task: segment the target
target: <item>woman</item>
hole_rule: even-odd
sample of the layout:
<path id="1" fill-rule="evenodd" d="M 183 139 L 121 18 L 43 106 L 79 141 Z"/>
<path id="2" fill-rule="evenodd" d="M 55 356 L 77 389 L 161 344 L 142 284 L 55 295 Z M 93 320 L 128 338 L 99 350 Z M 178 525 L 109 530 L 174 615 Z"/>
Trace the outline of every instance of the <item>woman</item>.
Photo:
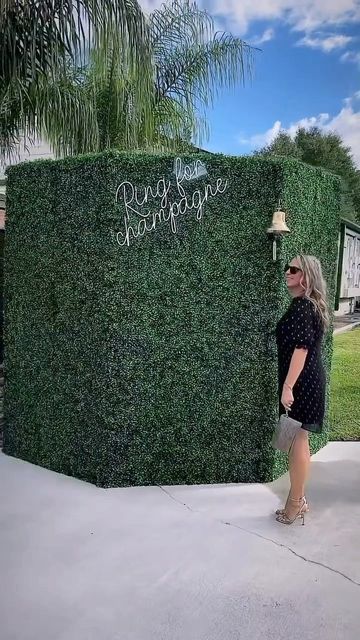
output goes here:
<path id="1" fill-rule="evenodd" d="M 309 510 L 304 491 L 310 463 L 310 454 L 308 436 L 309 432 L 321 433 L 325 407 L 325 373 L 321 359 L 321 344 L 324 331 L 328 325 L 328 311 L 326 301 L 326 286 L 322 273 L 320 262 L 314 256 L 300 255 L 285 266 L 287 288 L 293 299 L 289 308 L 277 325 L 276 333 L 278 350 L 279 370 L 280 414 L 289 411 L 289 416 L 303 424 L 296 437 L 289 453 L 289 472 L 291 485 L 285 508 L 277 511 L 277 521 L 283 524 L 291 524 L 300 517 L 304 520 L 304 514 Z"/>

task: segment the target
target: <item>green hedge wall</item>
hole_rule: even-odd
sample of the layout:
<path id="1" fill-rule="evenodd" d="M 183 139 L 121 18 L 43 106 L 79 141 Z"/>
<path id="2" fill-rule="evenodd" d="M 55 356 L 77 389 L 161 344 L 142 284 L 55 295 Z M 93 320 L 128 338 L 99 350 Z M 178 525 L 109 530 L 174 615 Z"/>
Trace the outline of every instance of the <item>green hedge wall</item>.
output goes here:
<path id="1" fill-rule="evenodd" d="M 274 330 L 278 318 L 289 302 L 283 280 L 283 262 L 300 251 L 313 252 L 321 258 L 333 298 L 336 265 L 339 194 L 337 179 L 294 161 L 202 155 L 183 157 L 184 164 L 200 160 L 206 165 L 207 175 L 182 183 L 190 202 L 195 192 L 228 181 L 226 191 L 208 199 L 200 222 L 192 210 L 177 218 L 178 233 L 173 234 L 167 221 L 157 222 L 156 229 L 122 247 L 116 242 L 117 232 L 123 229 L 124 205 L 114 197 L 124 179 L 141 189 L 151 185 L 153 190 L 161 177 L 170 182 L 169 201 L 180 200 L 173 169 L 174 157 L 165 155 L 121 154 L 113 153 L 23 164 L 9 170 L 7 195 L 5 367 L 6 371 L 4 452 L 63 473 L 79 477 L 102 486 L 266 481 L 284 469 L 284 458 L 275 456 L 269 444 L 277 415 L 277 369 Z M 266 231 L 279 197 L 286 208 L 292 234 L 283 241 L 275 264 Z M 160 209 L 160 199 L 150 199 L 147 204 L 133 206 L 143 215 Z M 325 352 L 330 364 L 331 338 L 329 333 Z M 129 222 L 140 221 L 140 215 L 130 212 Z M 315 448 L 324 443 L 325 436 L 314 441 Z"/>
<path id="2" fill-rule="evenodd" d="M 0 230 L 0 364 L 3 364 L 3 356 L 4 352 L 3 347 L 3 332 L 4 316 L 3 312 L 4 296 L 4 246 L 5 235 L 4 230 Z"/>

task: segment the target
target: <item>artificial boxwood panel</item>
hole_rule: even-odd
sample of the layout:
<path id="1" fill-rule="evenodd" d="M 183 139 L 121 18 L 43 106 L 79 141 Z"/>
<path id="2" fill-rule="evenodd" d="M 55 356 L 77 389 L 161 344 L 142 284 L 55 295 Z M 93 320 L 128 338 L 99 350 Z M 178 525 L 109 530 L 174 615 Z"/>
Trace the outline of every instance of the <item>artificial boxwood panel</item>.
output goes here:
<path id="1" fill-rule="evenodd" d="M 334 176 L 319 169 L 313 169 L 306 171 L 302 163 L 290 161 L 283 164 L 284 176 L 284 183 L 283 198 L 288 211 L 287 220 L 292 232 L 282 244 L 281 257 L 284 263 L 288 262 L 296 253 L 303 253 L 317 256 L 321 261 L 327 284 L 329 304 L 332 313 L 334 308 L 335 298 L 338 251 L 340 203 L 340 183 Z M 313 454 L 326 444 L 328 440 L 329 421 L 328 417 L 329 397 L 330 388 L 328 384 L 325 420 L 323 433 L 319 435 L 313 434 L 310 439 L 311 450 Z M 330 379 L 333 339 L 333 317 L 323 343 L 323 357 L 326 370 L 328 383 Z M 277 452 L 273 472 L 275 477 L 281 474 L 286 468 L 287 457 Z M 281 308 L 285 310 L 288 303 L 288 296 L 286 288 L 280 287 Z"/>
<path id="2" fill-rule="evenodd" d="M 4 240 L 5 238 L 3 230 L 0 230 L 0 364 L 3 364 L 3 352 L 4 354 L 3 345 L 3 322 L 4 316 L 3 311 L 4 281 L 3 265 L 4 261 Z"/>
<path id="3" fill-rule="evenodd" d="M 205 193 L 207 184 L 227 186 L 226 190 L 206 202 L 199 221 L 194 210 L 176 217 L 177 233 L 172 233 L 169 222 L 157 220 L 156 228 L 120 247 L 116 233 L 124 230 L 124 204 L 114 196 L 124 180 L 139 188 L 138 202 L 131 203 L 138 213 L 129 212 L 129 222 L 161 208 L 161 196 L 139 205 L 145 187 L 155 188 L 161 178 L 171 185 L 166 205 L 181 198 L 173 170 L 175 158 L 165 155 L 122 154 L 112 153 L 24 164 L 9 170 L 7 194 L 5 367 L 6 371 L 4 452 L 102 486 L 220 482 L 246 482 L 270 480 L 283 469 L 284 459 L 273 452 L 269 444 L 277 415 L 277 368 L 274 329 L 280 315 L 289 302 L 283 280 L 283 262 L 300 251 L 313 252 L 322 260 L 333 299 L 336 261 L 339 200 L 337 179 L 294 161 L 202 155 L 183 157 L 183 163 L 189 165 L 200 159 L 208 173 L 182 183 L 189 202 L 197 202 L 193 192 Z M 278 262 L 272 262 L 272 249 L 266 233 L 279 198 L 287 209 L 291 235 L 281 242 Z M 327 367 L 330 367 L 331 333 L 326 342 Z M 316 449 L 326 440 L 326 435 L 313 441 Z"/>

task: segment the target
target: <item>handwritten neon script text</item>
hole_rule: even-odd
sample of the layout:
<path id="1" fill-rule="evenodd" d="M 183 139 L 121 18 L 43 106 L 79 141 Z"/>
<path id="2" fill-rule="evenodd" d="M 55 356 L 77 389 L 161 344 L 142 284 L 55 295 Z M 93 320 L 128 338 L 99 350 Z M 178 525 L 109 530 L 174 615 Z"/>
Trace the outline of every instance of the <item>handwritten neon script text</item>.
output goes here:
<path id="1" fill-rule="evenodd" d="M 184 184 L 206 174 L 204 164 L 198 161 L 186 166 L 179 157 L 174 162 L 177 196 L 176 200 L 170 200 L 171 182 L 161 178 L 155 185 L 138 188 L 128 181 L 122 182 L 117 188 L 115 200 L 117 204 L 122 204 L 125 210 L 123 221 L 123 230 L 118 232 L 116 236 L 118 244 L 122 246 L 129 246 L 132 238 L 142 237 L 147 232 L 154 231 L 159 222 L 169 222 L 172 233 L 177 233 L 177 219 L 179 215 L 184 215 L 190 211 L 195 212 L 197 221 L 202 220 L 205 204 L 209 199 L 225 192 L 229 181 L 218 178 L 214 184 L 206 184 L 189 194 L 184 190 Z M 159 199 L 160 203 L 155 205 Z M 132 223 L 135 217 L 136 222 Z"/>

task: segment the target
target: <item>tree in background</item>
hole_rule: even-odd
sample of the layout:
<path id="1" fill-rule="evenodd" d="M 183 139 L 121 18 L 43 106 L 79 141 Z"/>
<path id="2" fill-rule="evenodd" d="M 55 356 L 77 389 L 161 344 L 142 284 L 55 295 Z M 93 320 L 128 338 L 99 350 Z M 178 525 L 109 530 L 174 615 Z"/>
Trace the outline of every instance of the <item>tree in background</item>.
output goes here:
<path id="1" fill-rule="evenodd" d="M 351 219 L 360 221 L 360 172 L 356 167 L 349 147 L 345 146 L 340 136 L 334 132 L 323 131 L 316 127 L 307 130 L 300 127 L 293 138 L 287 132 L 280 132 L 273 142 L 254 153 L 262 155 L 286 156 L 296 158 L 314 166 L 321 167 L 339 176 L 342 183 L 342 216 Z"/>
<path id="2" fill-rule="evenodd" d="M 137 0 L 56 0 L 0 0 L 0 159 L 10 155 L 22 137 L 28 138 L 45 135 L 49 131 L 60 133 L 55 146 L 59 153 L 71 150 L 71 139 L 80 137 L 84 148 L 96 144 L 97 131 L 93 100 L 83 100 L 82 86 L 77 82 L 69 82 L 69 66 L 88 59 L 90 47 L 105 49 L 110 46 L 117 49 L 123 68 L 132 79 L 132 92 L 140 106 L 145 130 L 150 127 L 151 115 L 147 109 L 151 89 L 148 31 L 143 14 Z M 98 73 L 101 78 L 103 68 L 99 66 Z M 66 132 L 65 138 L 61 138 L 61 132 Z"/>

